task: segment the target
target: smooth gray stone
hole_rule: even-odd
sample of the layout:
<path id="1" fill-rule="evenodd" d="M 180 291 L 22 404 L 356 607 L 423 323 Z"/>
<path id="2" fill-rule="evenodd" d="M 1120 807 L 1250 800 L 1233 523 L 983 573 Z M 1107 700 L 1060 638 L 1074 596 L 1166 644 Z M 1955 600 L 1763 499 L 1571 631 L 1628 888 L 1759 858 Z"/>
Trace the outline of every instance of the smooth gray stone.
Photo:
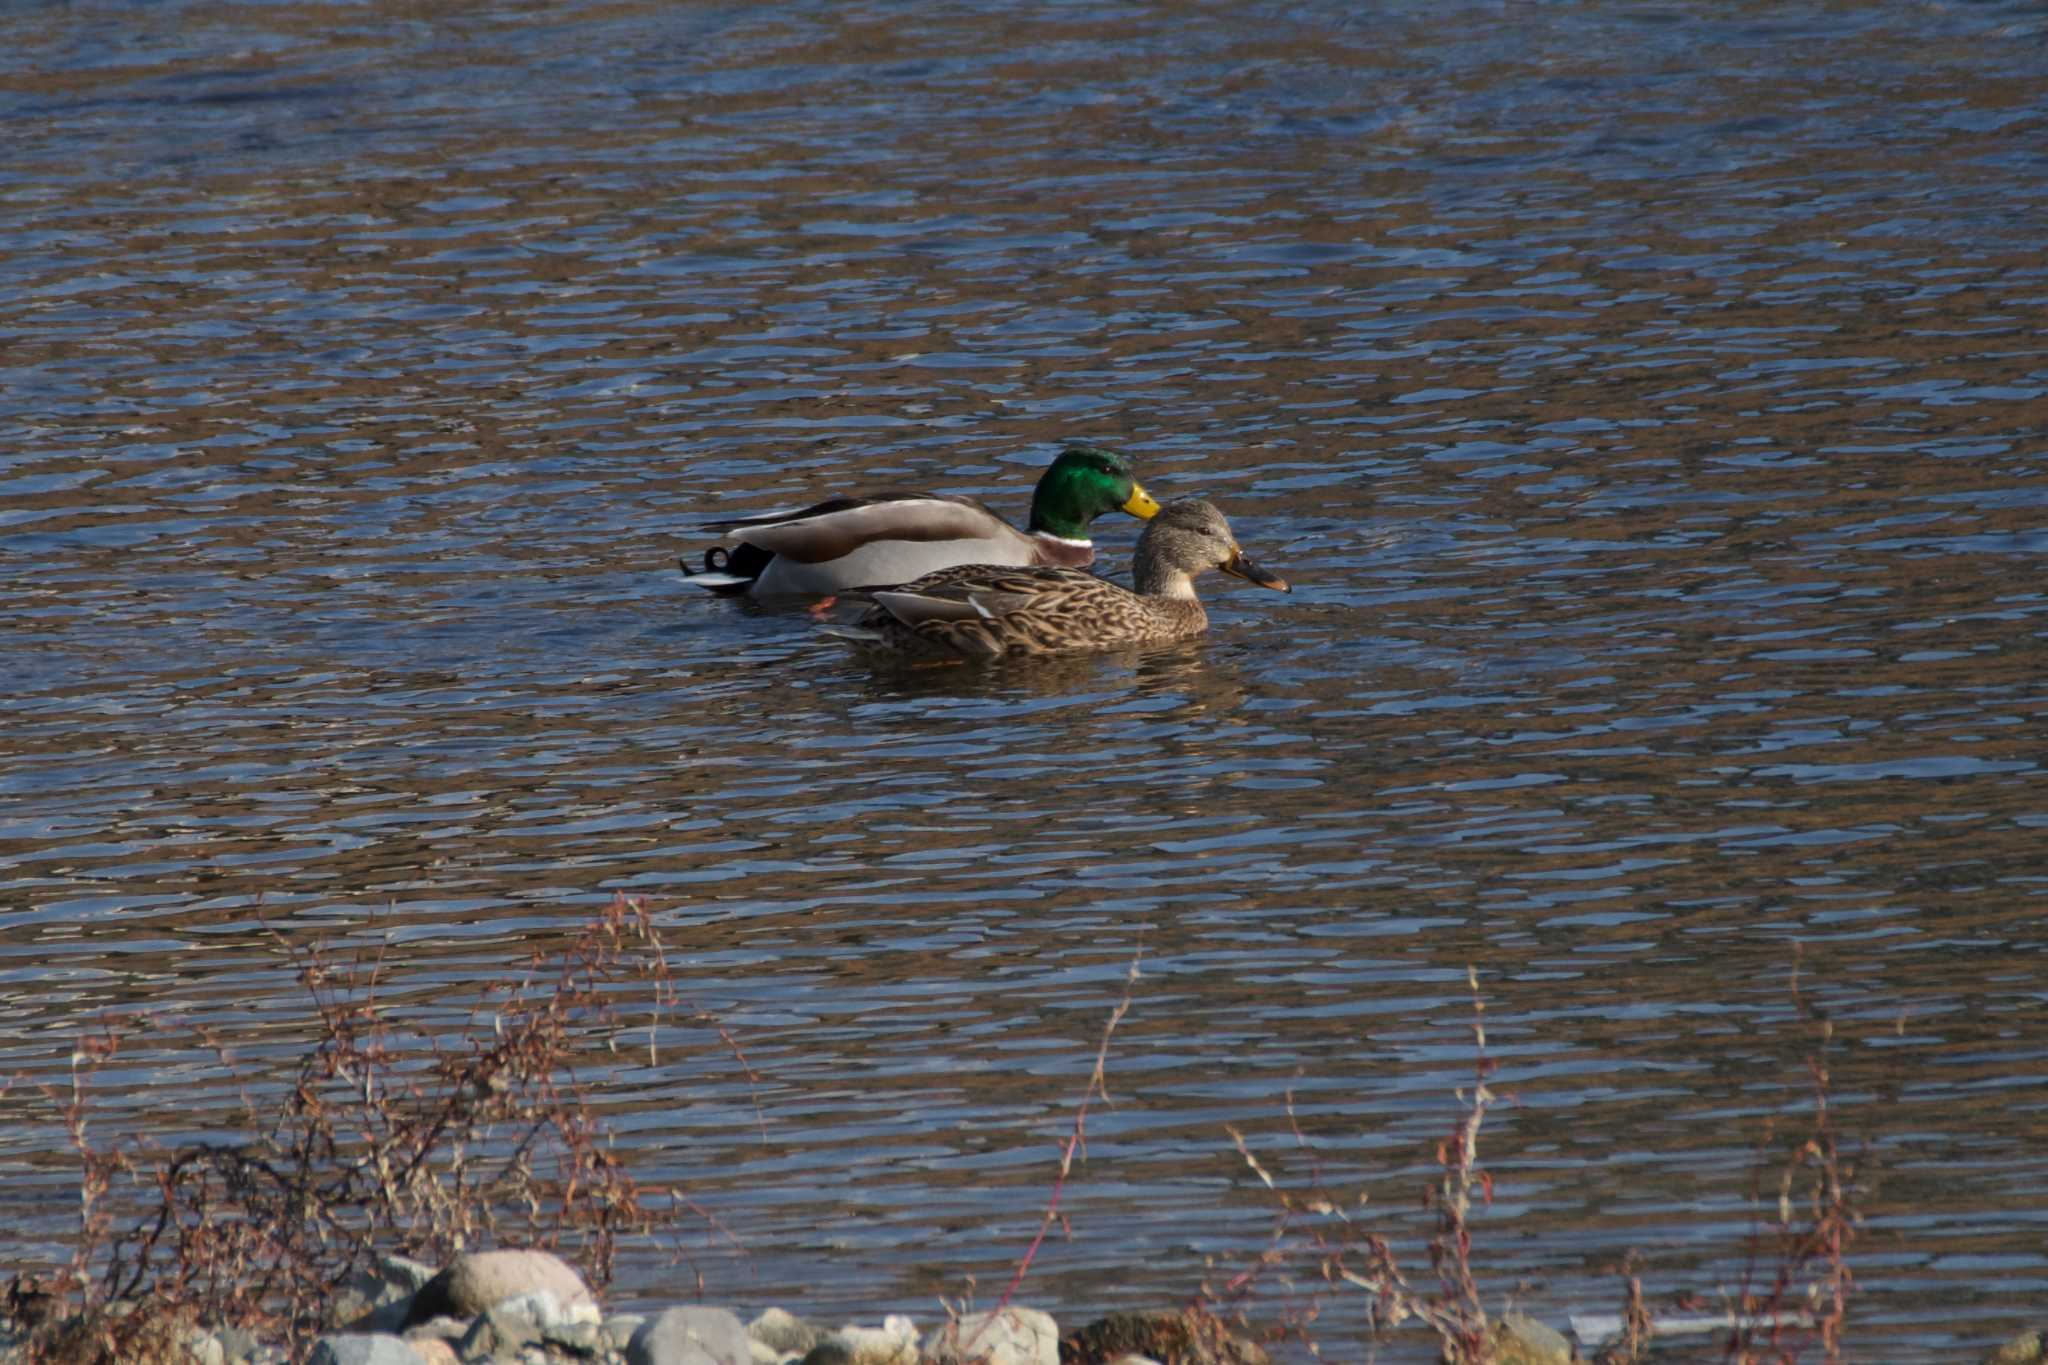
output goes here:
<path id="1" fill-rule="evenodd" d="M 643 1324 L 634 1334 L 624 1353 L 627 1365 L 751 1365 L 752 1355 L 745 1329 L 735 1314 L 723 1308 L 688 1306 L 669 1309 Z"/>
<path id="2" fill-rule="evenodd" d="M 1039 1310 L 1013 1305 L 1003 1309 L 972 1313 L 927 1334 L 922 1347 L 922 1359 L 943 1364 L 986 1361 L 991 1365 L 1059 1365 L 1059 1330 L 1053 1318 Z"/>
<path id="3" fill-rule="evenodd" d="M 396 1334 L 407 1325 L 411 1306 L 418 1292 L 437 1275 L 434 1268 L 404 1257 L 387 1255 L 378 1256 L 373 1266 L 356 1271 L 336 1299 L 336 1318 L 350 1334 Z"/>
<path id="4" fill-rule="evenodd" d="M 437 1274 L 436 1268 L 400 1255 L 386 1254 L 377 1257 L 376 1272 L 385 1282 L 414 1294 Z"/>
<path id="5" fill-rule="evenodd" d="M 1657 1315 L 1654 1322 L 1655 1336 L 1660 1341 L 1675 1337 L 1705 1335 L 1743 1329 L 1768 1330 L 1771 1324 L 1768 1319 L 1755 1315 L 1743 1321 L 1730 1311 L 1719 1314 L 1699 1315 Z M 1625 1320 L 1618 1314 L 1574 1314 L 1568 1319 L 1572 1334 L 1589 1352 L 1605 1346 L 1621 1338 L 1626 1328 Z M 1811 1317 L 1803 1313 L 1788 1313 L 1783 1320 L 1787 1323 L 1809 1330 L 1813 1325 Z"/>
<path id="6" fill-rule="evenodd" d="M 1578 1358 L 1563 1335 L 1537 1320 L 1520 1313 L 1506 1313 L 1493 1326 L 1488 1338 L 1495 1358 L 1518 1365 L 1569 1365 Z"/>
<path id="7" fill-rule="evenodd" d="M 318 1340 L 309 1359 L 309 1365 L 426 1365 L 421 1357 L 401 1338 L 391 1335 L 346 1333 L 326 1336 Z"/>
<path id="8" fill-rule="evenodd" d="M 558 1346 L 580 1355 L 593 1355 L 602 1348 L 604 1341 L 603 1331 L 599 1323 L 587 1320 L 576 1320 L 546 1325 L 542 1331 L 542 1341 L 549 1346 Z"/>
<path id="9" fill-rule="evenodd" d="M 488 1310 L 475 1319 L 460 1341 L 457 1353 L 464 1359 L 513 1359 L 527 1346 L 538 1344 L 542 1339 L 541 1328 L 527 1313 L 508 1311 L 505 1304 Z"/>
<path id="10" fill-rule="evenodd" d="M 335 1305 L 335 1320 L 343 1324 L 347 1335 L 394 1335 L 405 1326 L 415 1298 L 415 1292 L 392 1282 L 376 1272 L 358 1272 L 338 1294 Z"/>
<path id="11" fill-rule="evenodd" d="M 525 1299 L 539 1304 L 542 1295 L 555 1306 L 551 1312 L 532 1314 L 543 1325 L 558 1317 L 598 1319 L 601 1310 L 573 1266 L 549 1252 L 527 1249 L 502 1249 L 459 1254 L 415 1294 L 404 1325 L 409 1327 L 442 1316 L 468 1320 L 512 1299 Z"/>
<path id="12" fill-rule="evenodd" d="M 794 1353 L 801 1356 L 813 1349 L 828 1333 L 817 1325 L 803 1320 L 778 1307 L 770 1307 L 747 1325 L 747 1330 L 750 1337 L 782 1354 Z"/>
<path id="13" fill-rule="evenodd" d="M 887 1315 L 880 1327 L 848 1323 L 837 1329 L 811 1353 L 813 1357 L 835 1344 L 846 1352 L 850 1365 L 919 1365 L 919 1339 L 915 1323 L 907 1315 Z"/>
<path id="14" fill-rule="evenodd" d="M 223 1327 L 214 1334 L 221 1344 L 227 1361 L 231 1365 L 240 1365 L 257 1357 L 263 1352 L 266 1344 L 254 1331 L 240 1327 Z"/>
<path id="15" fill-rule="evenodd" d="M 2048 1354 L 2048 1334 L 2034 1331 L 2027 1331 L 2018 1334 L 2001 1344 L 1982 1357 L 1981 1365 L 2038 1365 Z"/>

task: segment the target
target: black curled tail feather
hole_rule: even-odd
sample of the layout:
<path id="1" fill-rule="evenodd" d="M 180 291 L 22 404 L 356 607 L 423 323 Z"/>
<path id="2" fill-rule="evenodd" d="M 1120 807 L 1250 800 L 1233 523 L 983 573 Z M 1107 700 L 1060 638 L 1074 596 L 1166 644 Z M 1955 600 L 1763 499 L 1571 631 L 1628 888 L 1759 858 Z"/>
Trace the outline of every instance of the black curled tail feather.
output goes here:
<path id="1" fill-rule="evenodd" d="M 685 576 L 693 576 L 704 572 L 721 573 L 726 571 L 724 561 L 730 558 L 724 546 L 714 546 L 704 552 L 702 569 L 693 567 L 687 556 L 680 556 L 677 561 L 678 567 Z"/>
<path id="2" fill-rule="evenodd" d="M 772 552 L 746 542 L 741 542 L 727 550 L 727 547 L 713 547 L 717 551 L 724 551 L 725 557 L 722 571 L 753 580 L 760 577 L 774 557 Z M 707 562 L 713 552 L 707 550 Z"/>
<path id="3" fill-rule="evenodd" d="M 751 581 L 758 579 L 773 557 L 774 553 L 743 542 L 731 548 L 720 545 L 711 547 L 704 552 L 702 569 L 693 568 L 687 557 L 678 558 L 678 566 L 686 576 L 694 576 L 701 572 L 728 574 Z"/>

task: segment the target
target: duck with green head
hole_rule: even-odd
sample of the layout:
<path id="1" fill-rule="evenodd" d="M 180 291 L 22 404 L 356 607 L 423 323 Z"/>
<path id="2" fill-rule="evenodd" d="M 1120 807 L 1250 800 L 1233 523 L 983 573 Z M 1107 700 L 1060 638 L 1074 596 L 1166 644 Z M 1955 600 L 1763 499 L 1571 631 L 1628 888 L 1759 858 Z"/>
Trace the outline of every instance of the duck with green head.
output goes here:
<path id="1" fill-rule="evenodd" d="M 1037 481 L 1027 530 L 1020 531 L 975 499 L 924 492 L 887 491 L 833 498 L 801 510 L 705 523 L 705 529 L 724 532 L 721 543 L 706 552 L 701 570 L 681 564 L 690 582 L 720 595 L 821 597 L 873 585 L 903 582 L 958 565 L 1047 566 L 1085 569 L 1095 558 L 1089 525 L 1101 515 L 1120 510 L 1140 519 L 1152 518 L 1159 506 L 1135 480 L 1126 459 L 1099 446 L 1070 444 Z"/>

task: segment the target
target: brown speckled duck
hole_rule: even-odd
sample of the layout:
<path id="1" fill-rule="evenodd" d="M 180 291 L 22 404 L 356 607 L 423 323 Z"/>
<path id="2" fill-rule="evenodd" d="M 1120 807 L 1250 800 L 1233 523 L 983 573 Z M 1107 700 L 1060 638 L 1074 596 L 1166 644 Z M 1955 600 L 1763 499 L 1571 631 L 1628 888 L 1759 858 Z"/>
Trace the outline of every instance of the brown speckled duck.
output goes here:
<path id="1" fill-rule="evenodd" d="M 1278 591 L 1288 591 L 1285 580 L 1261 568 L 1240 550 L 1222 513 L 1207 502 L 1190 499 L 1168 503 L 1149 522 L 1137 545 L 1133 569 L 1134 592 L 1075 568 L 972 565 L 945 569 L 897 586 L 869 589 L 863 594 L 876 604 L 853 625 L 827 628 L 868 652 L 908 659 L 983 659 L 1011 655 L 1050 655 L 1174 641 L 1202 633 L 1208 620 L 1192 584 L 1197 575 L 1213 568 Z"/>

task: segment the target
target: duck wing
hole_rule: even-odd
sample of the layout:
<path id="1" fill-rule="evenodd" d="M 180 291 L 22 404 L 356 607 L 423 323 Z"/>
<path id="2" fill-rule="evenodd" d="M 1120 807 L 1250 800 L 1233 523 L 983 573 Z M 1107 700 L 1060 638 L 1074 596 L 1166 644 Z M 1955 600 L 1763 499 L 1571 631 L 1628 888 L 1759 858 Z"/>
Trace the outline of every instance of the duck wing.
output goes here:
<path id="1" fill-rule="evenodd" d="M 886 613 L 905 625 L 914 626 L 929 622 L 964 622 L 996 620 L 1029 607 L 1041 599 L 1039 594 L 1012 592 L 983 592 L 970 588 L 924 592 L 883 589 L 870 591 L 867 595 Z"/>
<path id="2" fill-rule="evenodd" d="M 1062 568 L 971 565 L 942 570 L 901 586 L 866 590 L 863 594 L 877 605 L 859 621 L 860 626 L 901 642 L 914 639 L 947 652 L 973 657 L 994 657 L 1045 631 L 1047 620 L 1056 621 L 1079 600 L 1103 590 L 1117 591 L 1111 584 L 1084 572 Z"/>
<path id="3" fill-rule="evenodd" d="M 984 505 L 971 498 L 905 491 L 829 499 L 804 509 L 708 522 L 705 526 L 735 540 L 801 563 L 816 564 L 842 559 L 865 546 L 883 541 L 924 542 L 975 540 L 1002 542 L 1025 540 L 1021 534 Z"/>

